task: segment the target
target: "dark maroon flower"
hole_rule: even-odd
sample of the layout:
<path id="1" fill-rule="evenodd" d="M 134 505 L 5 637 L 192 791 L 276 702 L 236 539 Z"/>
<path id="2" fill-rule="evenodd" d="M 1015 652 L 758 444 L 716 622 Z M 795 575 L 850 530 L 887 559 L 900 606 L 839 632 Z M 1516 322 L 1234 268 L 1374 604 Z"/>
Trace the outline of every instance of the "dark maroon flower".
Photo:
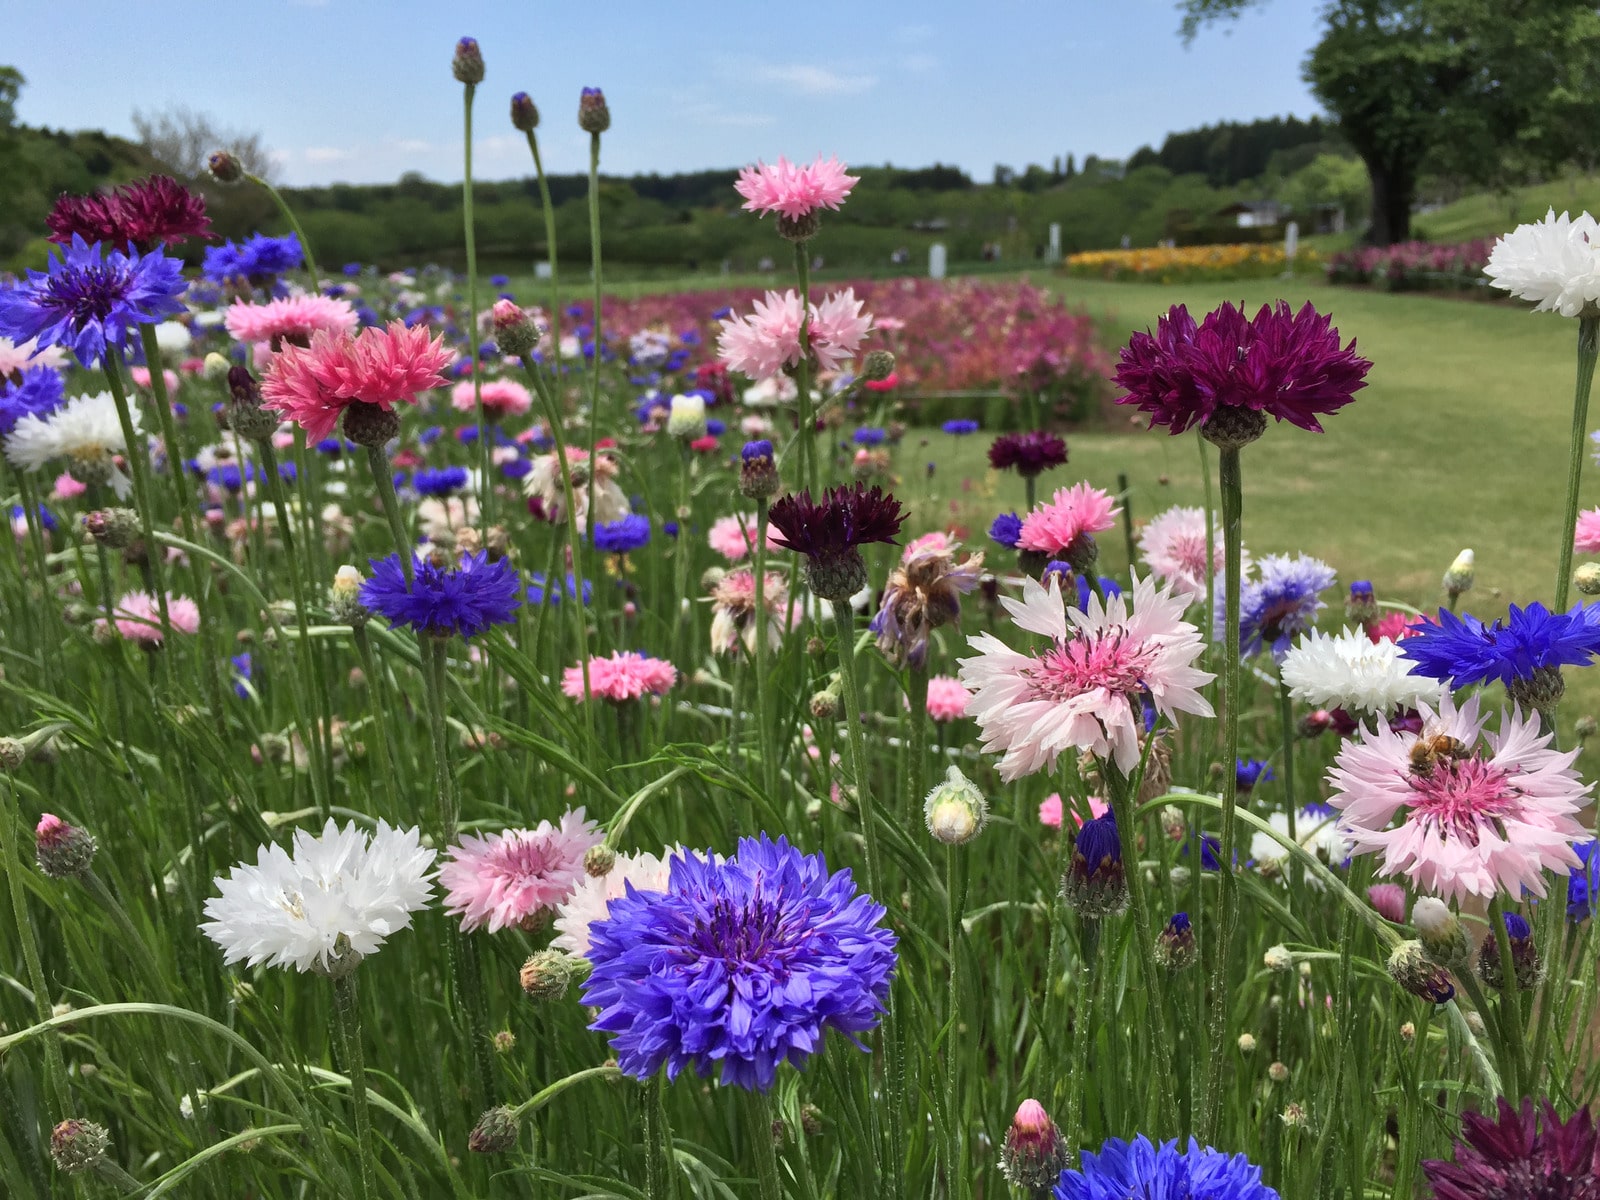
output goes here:
<path id="1" fill-rule="evenodd" d="M 1429 1161 L 1423 1164 L 1436 1200 L 1600 1200 L 1600 1150 L 1590 1112 L 1581 1108 L 1564 1124 L 1548 1100 L 1542 1101 L 1538 1117 L 1532 1099 L 1523 1099 L 1519 1111 L 1501 1097 L 1497 1120 L 1475 1112 L 1463 1115 L 1463 1141 L 1456 1144 L 1455 1162 Z"/>
<path id="2" fill-rule="evenodd" d="M 1115 381 L 1124 391 L 1117 403 L 1133 404 L 1150 416 L 1151 425 L 1165 425 L 1173 435 L 1206 423 L 1222 408 L 1249 409 L 1315 432 L 1323 431 L 1317 416 L 1334 412 L 1351 401 L 1372 364 L 1355 353 L 1355 340 L 1341 348 L 1338 331 L 1309 301 L 1297 313 L 1281 300 L 1272 306 L 1264 305 L 1252 320 L 1231 303 L 1224 303 L 1197 326 L 1183 305 L 1174 306 L 1158 323 L 1156 333 L 1136 332 L 1122 351 Z"/>
<path id="3" fill-rule="evenodd" d="M 857 547 L 874 542 L 892 543 L 906 516 L 899 501 L 878 487 L 869 489 L 859 482 L 850 487 L 829 488 L 821 502 L 814 501 L 809 490 L 779 498 L 769 509 L 769 519 L 784 545 L 806 556 L 809 583 L 816 594 L 831 601 L 846 599 L 866 585 L 866 568 Z"/>
<path id="4" fill-rule="evenodd" d="M 1025 478 L 1036 477 L 1044 471 L 1064 465 L 1069 460 L 1066 442 L 1055 433 L 1039 430 L 1022 433 L 1006 433 L 995 438 L 988 451 L 990 465 L 997 470 L 1014 469 Z"/>
<path id="5" fill-rule="evenodd" d="M 203 197 L 190 191 L 171 176 L 154 175 L 111 192 L 77 196 L 61 195 L 45 221 L 51 231 L 49 240 L 66 246 L 76 234 L 88 243 L 103 242 L 120 251 L 131 242 L 143 253 L 160 246 L 177 244 L 191 237 L 210 238 L 212 233 Z"/>

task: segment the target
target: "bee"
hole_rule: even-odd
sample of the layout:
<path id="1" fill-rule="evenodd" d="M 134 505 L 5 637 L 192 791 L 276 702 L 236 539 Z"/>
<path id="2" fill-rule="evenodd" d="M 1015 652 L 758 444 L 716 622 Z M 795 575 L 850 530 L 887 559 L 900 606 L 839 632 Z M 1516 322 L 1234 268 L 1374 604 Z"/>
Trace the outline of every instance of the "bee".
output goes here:
<path id="1" fill-rule="evenodd" d="M 1425 777 L 1431 775 L 1435 765 L 1441 761 L 1460 761 L 1470 756 L 1470 748 L 1457 738 L 1446 734 L 1421 737 L 1410 749 L 1409 756 L 1411 773 Z"/>

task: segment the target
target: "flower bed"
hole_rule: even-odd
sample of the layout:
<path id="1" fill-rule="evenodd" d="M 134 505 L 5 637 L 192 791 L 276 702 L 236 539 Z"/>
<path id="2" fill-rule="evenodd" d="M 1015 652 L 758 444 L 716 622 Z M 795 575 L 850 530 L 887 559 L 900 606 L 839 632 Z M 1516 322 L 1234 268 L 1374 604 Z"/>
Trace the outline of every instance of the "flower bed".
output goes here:
<path id="1" fill-rule="evenodd" d="M 1066 273 L 1074 276 L 1119 281 L 1166 283 L 1269 277 L 1285 271 L 1290 267 L 1282 246 L 1277 244 L 1216 244 L 1178 247 L 1161 247 L 1085 252 L 1070 256 L 1064 263 Z M 1311 247 L 1301 247 L 1294 262 L 1301 268 L 1317 266 L 1321 260 Z"/>
<path id="2" fill-rule="evenodd" d="M 1458 244 L 1438 245 L 1417 240 L 1384 247 L 1359 247 L 1331 255 L 1325 266 L 1330 283 L 1368 285 L 1392 291 L 1463 291 L 1487 293 L 1487 279 L 1483 273 L 1494 239 L 1479 239 Z"/>

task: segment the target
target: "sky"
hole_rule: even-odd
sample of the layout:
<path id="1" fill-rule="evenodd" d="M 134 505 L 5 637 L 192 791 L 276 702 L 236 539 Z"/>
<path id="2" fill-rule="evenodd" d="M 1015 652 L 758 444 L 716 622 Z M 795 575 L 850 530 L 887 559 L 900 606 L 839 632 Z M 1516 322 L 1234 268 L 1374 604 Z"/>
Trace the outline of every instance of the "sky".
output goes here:
<path id="1" fill-rule="evenodd" d="M 1317 3 L 1273 0 L 1183 46 L 1174 0 L 811 1 L 807 4 L 512 0 L 495 3 L 400 0 L 55 0 L 0 0 L 0 62 L 17 66 L 28 79 L 17 108 L 24 124 L 133 133 L 132 113 L 187 105 L 227 128 L 258 132 L 278 158 L 278 179 L 289 184 L 393 181 L 405 170 L 454 181 L 462 174 L 462 90 L 449 71 L 454 42 L 464 34 L 478 38 L 488 68 L 474 107 L 475 174 L 487 180 L 532 174 L 526 142 L 508 123 L 509 96 L 526 89 L 541 110 L 540 151 L 553 174 L 587 170 L 587 136 L 576 128 L 577 97 L 584 85 L 604 88 L 614 121 L 602 144 L 602 171 L 619 174 L 734 167 L 760 159 L 834 154 L 853 164 L 956 164 L 986 182 L 999 162 L 1018 169 L 1068 154 L 1122 158 L 1171 131 L 1223 120 L 1318 112 L 1299 67 L 1317 36 Z"/>

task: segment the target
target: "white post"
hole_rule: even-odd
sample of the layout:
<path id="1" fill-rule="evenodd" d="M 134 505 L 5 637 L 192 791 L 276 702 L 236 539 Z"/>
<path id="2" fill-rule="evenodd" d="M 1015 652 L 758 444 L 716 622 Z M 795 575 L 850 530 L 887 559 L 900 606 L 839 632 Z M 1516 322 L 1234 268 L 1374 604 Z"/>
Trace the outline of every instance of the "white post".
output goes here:
<path id="1" fill-rule="evenodd" d="M 1294 260 L 1297 254 L 1299 235 L 1299 230 L 1297 222 L 1291 220 L 1286 227 L 1284 249 L 1286 261 L 1285 277 L 1293 276 Z"/>
<path id="2" fill-rule="evenodd" d="M 1047 261 L 1056 263 L 1061 257 L 1061 227 L 1059 223 L 1052 222 L 1049 226 L 1049 233 Z"/>
<path id="3" fill-rule="evenodd" d="M 928 272 L 931 279 L 942 279 L 946 277 L 947 263 L 947 254 L 945 245 L 941 243 L 935 243 L 930 247 Z"/>

